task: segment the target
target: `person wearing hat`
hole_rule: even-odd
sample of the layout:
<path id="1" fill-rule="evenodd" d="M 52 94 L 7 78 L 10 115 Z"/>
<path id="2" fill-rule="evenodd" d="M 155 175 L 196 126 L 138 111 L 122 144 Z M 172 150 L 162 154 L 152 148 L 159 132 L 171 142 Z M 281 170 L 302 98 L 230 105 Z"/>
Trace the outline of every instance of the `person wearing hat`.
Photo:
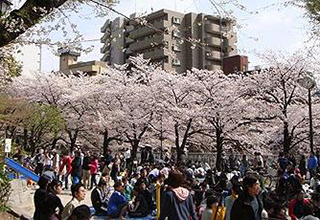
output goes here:
<path id="1" fill-rule="evenodd" d="M 194 205 L 193 200 L 191 193 L 188 189 L 183 186 L 186 180 L 184 174 L 177 170 L 172 170 L 169 172 L 169 176 L 167 180 L 168 188 L 164 195 L 164 199 L 163 206 L 161 207 L 159 220 L 163 220 L 167 218 L 170 220 L 173 219 L 178 220 L 182 220 L 191 219 L 195 220 L 197 219 Z"/>

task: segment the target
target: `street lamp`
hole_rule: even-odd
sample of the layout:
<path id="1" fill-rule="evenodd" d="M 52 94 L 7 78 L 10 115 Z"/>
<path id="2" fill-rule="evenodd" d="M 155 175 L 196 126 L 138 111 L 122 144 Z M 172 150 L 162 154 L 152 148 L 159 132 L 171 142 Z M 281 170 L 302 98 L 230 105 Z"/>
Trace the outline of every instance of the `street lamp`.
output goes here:
<path id="1" fill-rule="evenodd" d="M 308 98 L 309 116 L 309 129 L 310 135 L 309 133 L 310 143 L 310 148 L 312 153 L 314 153 L 313 146 L 313 134 L 312 117 L 312 110 L 311 95 L 311 91 L 316 85 L 316 83 L 314 79 L 310 76 L 306 76 L 298 80 L 299 85 L 300 85 L 305 88 L 308 89 Z"/>
<path id="2" fill-rule="evenodd" d="M 12 4 L 12 3 L 7 0 L 0 0 L 0 14 L 2 14 L 6 13 L 9 8 Z"/>

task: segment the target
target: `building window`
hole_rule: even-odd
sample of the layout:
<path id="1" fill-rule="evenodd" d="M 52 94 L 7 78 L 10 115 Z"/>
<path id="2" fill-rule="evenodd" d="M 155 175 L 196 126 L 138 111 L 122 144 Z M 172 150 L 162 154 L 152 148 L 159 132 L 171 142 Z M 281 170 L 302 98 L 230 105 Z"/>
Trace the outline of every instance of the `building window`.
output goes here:
<path id="1" fill-rule="evenodd" d="M 169 43 L 167 42 L 169 41 L 163 41 L 163 44 L 165 48 L 168 48 Z"/>
<path id="2" fill-rule="evenodd" d="M 172 62 L 172 65 L 175 66 L 180 66 L 181 65 L 180 60 L 176 59 L 175 58 Z"/>
<path id="3" fill-rule="evenodd" d="M 163 61 L 164 63 L 168 63 L 168 57 L 165 57 Z"/>
<path id="4" fill-rule="evenodd" d="M 178 45 L 173 45 L 172 48 L 172 50 L 176 52 L 180 52 L 181 51 Z"/>
<path id="5" fill-rule="evenodd" d="M 180 37 L 181 36 L 181 32 L 178 30 L 173 30 L 172 35 L 174 37 Z"/>
<path id="6" fill-rule="evenodd" d="M 245 65 L 243 65 L 243 67 L 242 71 L 247 71 L 247 66 Z"/>
<path id="7" fill-rule="evenodd" d="M 176 17 L 172 17 L 172 23 L 175 24 L 180 24 L 181 22 L 180 18 Z"/>

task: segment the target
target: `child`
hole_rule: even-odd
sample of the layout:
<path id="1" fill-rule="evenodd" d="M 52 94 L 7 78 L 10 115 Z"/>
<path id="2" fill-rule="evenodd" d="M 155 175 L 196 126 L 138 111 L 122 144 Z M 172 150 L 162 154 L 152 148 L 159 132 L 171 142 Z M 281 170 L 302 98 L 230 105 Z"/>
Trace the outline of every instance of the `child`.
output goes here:
<path id="1" fill-rule="evenodd" d="M 211 220 L 212 210 L 214 206 L 218 206 L 218 200 L 217 198 L 213 196 L 209 196 L 206 201 L 206 208 L 204 212 L 202 214 L 201 220 Z"/>

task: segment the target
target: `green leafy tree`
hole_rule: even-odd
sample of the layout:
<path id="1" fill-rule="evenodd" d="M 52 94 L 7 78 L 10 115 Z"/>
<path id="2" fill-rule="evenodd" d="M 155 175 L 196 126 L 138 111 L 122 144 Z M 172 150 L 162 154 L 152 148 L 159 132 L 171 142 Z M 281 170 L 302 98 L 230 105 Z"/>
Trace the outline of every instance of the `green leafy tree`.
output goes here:
<path id="1" fill-rule="evenodd" d="M 24 124 L 24 136 L 25 146 L 29 151 L 34 152 L 37 147 L 43 147 L 51 143 L 50 140 L 56 139 L 60 132 L 64 127 L 65 123 L 60 111 L 56 106 L 50 105 L 44 105 L 36 104 L 33 109 L 30 115 Z"/>
<path id="2" fill-rule="evenodd" d="M 310 18 L 317 23 L 319 23 L 320 21 L 320 1 L 318 0 L 300 0 L 303 4 Z"/>

